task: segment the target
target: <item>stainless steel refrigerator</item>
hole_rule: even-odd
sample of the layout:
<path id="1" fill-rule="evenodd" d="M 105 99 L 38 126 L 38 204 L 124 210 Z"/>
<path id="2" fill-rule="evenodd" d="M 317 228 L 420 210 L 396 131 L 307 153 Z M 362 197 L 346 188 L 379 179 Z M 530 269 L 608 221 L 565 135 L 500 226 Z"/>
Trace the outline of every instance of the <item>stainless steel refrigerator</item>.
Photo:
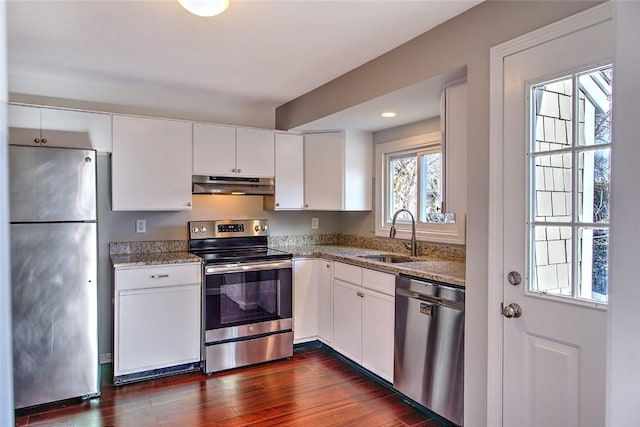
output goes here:
<path id="1" fill-rule="evenodd" d="M 20 146 L 10 145 L 10 237 L 15 405 L 16 409 L 78 397 L 93 397 L 100 393 L 100 382 L 97 343 L 97 281 L 96 152 L 92 150 Z"/>

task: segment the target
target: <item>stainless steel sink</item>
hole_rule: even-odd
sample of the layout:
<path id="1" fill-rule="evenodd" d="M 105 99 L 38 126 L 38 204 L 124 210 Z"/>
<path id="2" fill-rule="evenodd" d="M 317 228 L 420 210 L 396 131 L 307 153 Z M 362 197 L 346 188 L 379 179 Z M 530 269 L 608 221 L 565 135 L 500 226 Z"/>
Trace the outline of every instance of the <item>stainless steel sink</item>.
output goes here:
<path id="1" fill-rule="evenodd" d="M 357 257 L 361 258 L 384 263 L 401 263 L 415 261 L 415 258 L 409 256 L 393 254 L 378 254 L 374 255 L 362 255 Z"/>

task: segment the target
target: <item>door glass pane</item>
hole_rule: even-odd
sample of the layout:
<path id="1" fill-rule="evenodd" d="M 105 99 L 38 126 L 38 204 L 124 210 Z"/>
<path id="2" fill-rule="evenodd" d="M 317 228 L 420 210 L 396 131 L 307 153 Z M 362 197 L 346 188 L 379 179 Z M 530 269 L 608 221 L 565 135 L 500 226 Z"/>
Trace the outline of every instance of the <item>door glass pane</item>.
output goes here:
<path id="1" fill-rule="evenodd" d="M 417 160 L 417 156 L 414 154 L 409 156 L 395 157 L 390 158 L 389 163 L 390 182 L 389 197 L 389 210 L 386 214 L 390 223 L 392 214 L 402 208 L 409 210 L 415 217 L 417 209 L 417 182 L 418 176 L 417 172 L 418 168 Z M 410 220 L 410 216 L 405 213 L 401 213 L 398 217 L 398 220 Z"/>
<path id="2" fill-rule="evenodd" d="M 612 67 L 607 68 L 585 73 L 578 76 L 579 93 L 579 133 L 578 144 L 585 146 L 603 144 L 607 144 L 611 143 L 611 101 L 612 79 Z"/>
<path id="3" fill-rule="evenodd" d="M 579 265 L 578 272 L 579 276 L 578 285 L 579 292 L 578 297 L 603 302 L 607 302 L 608 288 L 608 268 L 609 228 L 579 228 L 578 231 L 578 258 Z"/>
<path id="4" fill-rule="evenodd" d="M 531 87 L 530 119 L 531 139 L 529 143 L 530 193 L 529 225 L 531 229 L 530 266 L 530 290 L 598 302 L 607 302 L 609 222 L 610 211 L 611 145 L 611 109 L 612 67 L 608 66 L 545 82 Z"/>
<path id="5" fill-rule="evenodd" d="M 535 196 L 532 201 L 534 220 L 540 222 L 571 222 L 572 206 L 571 200 L 572 194 L 572 185 L 571 174 L 572 162 L 570 153 L 560 153 L 551 155 L 538 155 L 533 158 L 533 191 Z"/>
<path id="6" fill-rule="evenodd" d="M 533 226 L 532 231 L 532 254 L 531 258 L 533 269 L 531 284 L 531 290 L 560 295 L 572 296 L 571 279 L 571 268 L 572 250 L 571 227 L 547 226 Z"/>
<path id="7" fill-rule="evenodd" d="M 594 223 L 609 223 L 609 205 L 610 183 L 611 166 L 610 159 L 611 150 L 608 148 L 599 150 L 592 150 L 578 153 L 578 184 L 579 188 L 578 201 L 578 220 L 581 222 Z"/>
<path id="8" fill-rule="evenodd" d="M 571 145 L 572 137 L 572 97 L 573 85 L 571 76 L 562 79 L 534 86 L 532 90 L 534 114 L 531 128 L 533 137 L 532 152 L 541 152 L 566 148 Z"/>

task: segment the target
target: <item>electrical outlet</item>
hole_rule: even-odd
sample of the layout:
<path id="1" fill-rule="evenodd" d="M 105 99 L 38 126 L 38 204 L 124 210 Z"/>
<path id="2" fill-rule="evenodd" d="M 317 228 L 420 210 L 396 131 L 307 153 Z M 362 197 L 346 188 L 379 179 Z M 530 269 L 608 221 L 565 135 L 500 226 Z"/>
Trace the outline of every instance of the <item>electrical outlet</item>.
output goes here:
<path id="1" fill-rule="evenodd" d="M 314 229 L 318 229 L 319 225 L 319 219 L 317 218 L 312 218 L 311 224 L 311 228 Z"/>
<path id="2" fill-rule="evenodd" d="M 146 219 L 137 219 L 135 225 L 136 225 L 135 232 L 138 233 L 146 233 Z"/>

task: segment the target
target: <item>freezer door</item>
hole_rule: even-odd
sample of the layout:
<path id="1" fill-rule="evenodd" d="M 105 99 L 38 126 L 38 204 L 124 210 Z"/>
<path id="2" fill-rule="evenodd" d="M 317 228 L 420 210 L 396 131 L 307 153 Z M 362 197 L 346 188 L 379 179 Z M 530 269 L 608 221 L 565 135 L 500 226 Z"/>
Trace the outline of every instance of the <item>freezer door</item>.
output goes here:
<path id="1" fill-rule="evenodd" d="M 97 336 L 97 240 L 95 223 L 48 223 L 44 224 L 11 224 L 11 253 L 14 377 L 15 407 L 20 408 L 81 396 L 96 395 L 99 391 Z"/>
<path id="2" fill-rule="evenodd" d="M 10 145 L 9 183 L 10 187 L 10 222 L 17 222 L 91 221 L 96 220 L 96 151 L 59 148 L 19 146 Z"/>

